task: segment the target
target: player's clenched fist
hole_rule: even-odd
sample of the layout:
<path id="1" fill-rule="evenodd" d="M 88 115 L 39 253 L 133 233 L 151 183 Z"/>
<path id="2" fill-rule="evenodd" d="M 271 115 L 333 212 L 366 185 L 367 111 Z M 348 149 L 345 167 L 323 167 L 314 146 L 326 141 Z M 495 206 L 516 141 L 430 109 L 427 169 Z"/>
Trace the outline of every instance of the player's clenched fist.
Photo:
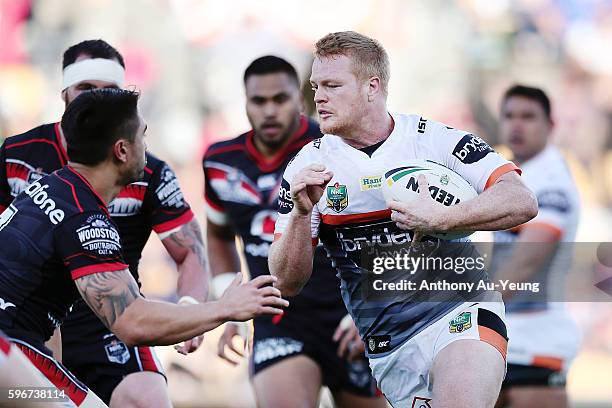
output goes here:
<path id="1" fill-rule="evenodd" d="M 333 177 L 332 171 L 326 171 L 326 167 L 322 164 L 315 163 L 304 168 L 296 174 L 293 178 L 291 186 L 291 196 L 294 206 L 294 210 L 303 215 L 310 214 L 314 206 L 320 199 L 323 194 L 325 187 Z"/>
<path id="2" fill-rule="evenodd" d="M 245 321 L 264 314 L 283 314 L 282 308 L 288 306 L 289 302 L 281 297 L 281 293 L 278 289 L 271 286 L 278 278 L 270 275 L 261 275 L 246 283 L 242 283 L 242 274 L 238 273 L 235 279 L 225 291 L 219 301 L 227 312 L 230 320 L 239 321 Z"/>

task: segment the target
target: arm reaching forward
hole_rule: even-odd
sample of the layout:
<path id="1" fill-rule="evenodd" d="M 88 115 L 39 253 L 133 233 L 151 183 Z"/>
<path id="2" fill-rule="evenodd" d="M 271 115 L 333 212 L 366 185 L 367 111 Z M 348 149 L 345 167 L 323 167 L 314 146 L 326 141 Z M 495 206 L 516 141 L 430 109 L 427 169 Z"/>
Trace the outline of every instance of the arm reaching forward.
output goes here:
<path id="1" fill-rule="evenodd" d="M 127 269 L 117 271 L 97 273 L 84 276 L 75 280 L 79 292 L 90 307 L 108 328 L 128 345 L 169 345 L 190 339 L 214 328 L 229 320 L 245 321 L 262 314 L 282 314 L 282 307 L 288 306 L 288 302 L 280 297 L 280 291 L 268 285 L 274 282 L 276 278 L 269 276 L 261 276 L 246 283 L 241 283 L 242 275 L 238 273 L 235 279 L 219 301 L 192 305 L 178 305 L 144 299 L 139 293 L 137 284 Z"/>

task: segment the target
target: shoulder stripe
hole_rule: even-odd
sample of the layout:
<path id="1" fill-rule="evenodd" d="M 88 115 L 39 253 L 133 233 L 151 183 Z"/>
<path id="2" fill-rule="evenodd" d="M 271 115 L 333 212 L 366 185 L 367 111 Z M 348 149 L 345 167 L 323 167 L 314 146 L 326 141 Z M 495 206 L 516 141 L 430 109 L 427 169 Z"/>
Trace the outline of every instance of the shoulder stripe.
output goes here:
<path id="1" fill-rule="evenodd" d="M 58 144 L 50 140 L 38 138 L 39 139 L 33 139 L 21 142 L 17 142 L 12 144 L 7 144 L 4 149 L 8 149 L 17 147 L 33 143 L 44 143 L 52 145 L 56 151 L 57 154 L 59 159 L 62 164 L 65 164 L 65 161 Z"/>
<path id="2" fill-rule="evenodd" d="M 356 223 L 367 222 L 389 219 L 391 215 L 391 210 L 387 209 L 383 210 L 354 214 L 343 215 L 323 214 L 321 215 L 321 219 L 323 224 L 332 225 L 339 225 Z"/>
<path id="3" fill-rule="evenodd" d="M 128 265 L 123 263 L 115 262 L 117 263 L 101 263 L 90 265 L 75 269 L 71 271 L 71 275 L 73 280 L 80 279 L 78 278 L 96 273 L 108 272 L 121 271 L 119 270 L 129 269 Z"/>
<path id="4" fill-rule="evenodd" d="M 56 176 L 65 183 L 69 185 L 71 189 L 74 200 L 81 214 L 82 213 L 85 212 L 84 211 L 79 201 L 77 196 L 76 191 L 74 184 L 65 179 L 58 174 L 56 172 Z"/>

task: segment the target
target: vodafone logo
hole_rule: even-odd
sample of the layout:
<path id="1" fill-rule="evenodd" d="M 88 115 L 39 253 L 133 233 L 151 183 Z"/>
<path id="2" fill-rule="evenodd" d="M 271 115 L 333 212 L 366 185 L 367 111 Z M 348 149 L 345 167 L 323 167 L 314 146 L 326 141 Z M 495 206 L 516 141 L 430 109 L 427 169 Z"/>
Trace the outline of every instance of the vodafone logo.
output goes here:
<path id="1" fill-rule="evenodd" d="M 272 242 L 274 238 L 274 232 L 276 219 L 278 218 L 278 214 L 276 211 L 268 210 L 262 210 L 255 215 L 251 223 L 251 228 L 250 232 L 252 236 L 256 236 L 260 238 L 265 241 Z"/>

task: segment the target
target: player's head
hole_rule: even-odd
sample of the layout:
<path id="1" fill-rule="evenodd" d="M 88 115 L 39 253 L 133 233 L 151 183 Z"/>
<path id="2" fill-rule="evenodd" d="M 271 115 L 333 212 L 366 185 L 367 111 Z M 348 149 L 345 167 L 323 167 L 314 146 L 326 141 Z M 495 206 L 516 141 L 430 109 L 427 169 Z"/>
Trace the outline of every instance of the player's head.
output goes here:
<path id="1" fill-rule="evenodd" d="M 330 33 L 319 40 L 315 46 L 315 54 L 310 81 L 315 92 L 314 99 L 320 119 L 320 125 L 323 132 L 347 137 L 353 127 L 372 110 L 386 110 L 386 101 L 390 72 L 388 55 L 380 43 L 373 39 L 352 31 Z"/>
<path id="2" fill-rule="evenodd" d="M 64 52 L 62 65 L 63 73 L 62 98 L 66 106 L 71 102 L 81 93 L 89 90 L 105 88 L 122 88 L 124 84 L 125 64 L 122 55 L 113 47 L 101 39 L 83 41 L 70 47 Z"/>
<path id="3" fill-rule="evenodd" d="M 537 154 L 546 146 L 553 127 L 553 122 L 551 114 L 551 106 L 549 98 L 542 89 L 520 85 L 514 85 L 505 92 L 501 105 L 500 130 L 502 142 L 509 147 L 518 161 L 524 161 Z"/>
<path id="4" fill-rule="evenodd" d="M 271 149 L 281 147 L 284 143 L 299 126 L 300 114 L 303 109 L 303 101 L 300 89 L 300 85 L 297 73 L 293 66 L 284 59 L 274 56 L 263 56 L 253 61 L 246 69 L 244 75 L 244 81 L 246 96 L 246 110 L 248 118 L 254 130 L 255 136 Z"/>
<path id="5" fill-rule="evenodd" d="M 146 125 L 139 114 L 137 105 L 139 94 L 133 91 L 117 89 L 97 89 L 89 92 L 84 92 L 68 105 L 63 115 L 61 125 L 67 141 L 67 152 L 72 162 L 92 167 L 110 163 L 116 170 L 117 176 L 117 184 L 126 185 L 142 178 L 146 160 L 145 156 L 146 146 L 144 140 Z"/>

